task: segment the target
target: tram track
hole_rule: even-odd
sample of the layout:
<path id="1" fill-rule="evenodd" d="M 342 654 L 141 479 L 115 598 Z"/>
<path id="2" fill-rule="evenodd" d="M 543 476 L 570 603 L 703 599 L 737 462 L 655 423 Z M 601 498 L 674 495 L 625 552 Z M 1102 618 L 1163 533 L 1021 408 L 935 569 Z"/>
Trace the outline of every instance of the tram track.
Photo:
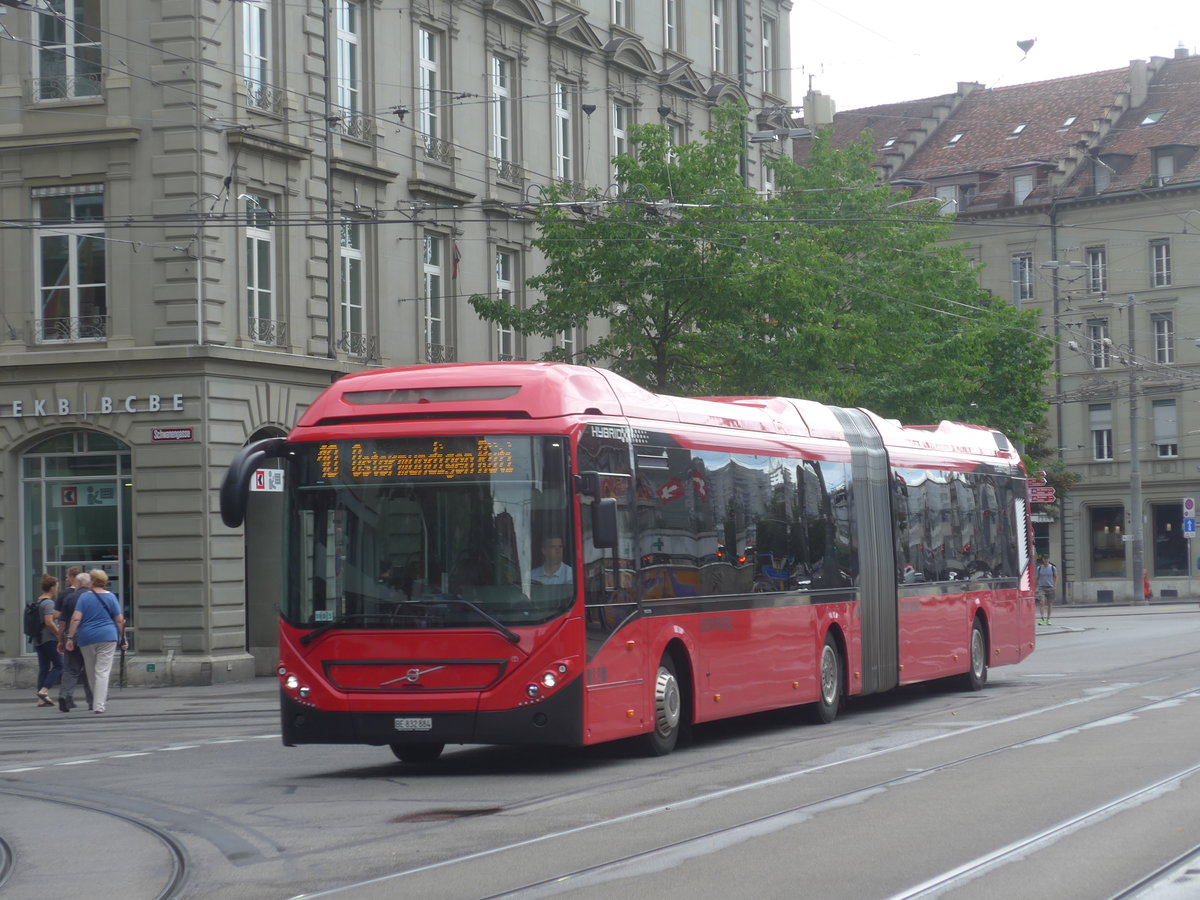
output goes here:
<path id="1" fill-rule="evenodd" d="M 479 900 L 556 896 L 599 886 L 628 876 L 631 870 L 661 870 L 766 833 L 777 832 L 826 812 L 860 803 L 891 789 L 1018 750 L 1059 740 L 1102 725 L 1116 723 L 1143 712 L 1200 697 L 1200 684 L 1153 699 L 1123 705 L 1057 728 L 1043 730 L 975 753 L 961 754 L 933 765 L 908 769 L 893 777 L 858 785 L 848 790 L 828 793 L 799 804 L 635 852 L 618 855 L 604 861 L 559 872 L 496 892 L 479 895 Z M 298 895 L 291 900 L 305 900 L 346 895 L 370 886 L 398 885 L 403 880 L 490 858 L 494 860 L 539 845 L 621 826 L 672 811 L 694 809 L 712 801 L 777 785 L 961 735 L 967 730 L 980 730 L 1008 724 L 1015 720 L 1085 702 L 1096 697 L 1071 700 L 949 733 L 913 740 L 842 759 L 799 768 L 776 776 L 688 797 L 523 840 L 315 892 Z M 978 876 L 983 869 L 998 867 L 1045 842 L 1144 801 L 1181 780 L 1200 773 L 1200 763 L 1173 772 L 1135 790 L 1125 792 L 1092 809 L 1045 828 L 893 896 L 891 900 L 932 896 Z M 544 796 L 533 802 L 547 803 L 551 798 Z M 1144 682 L 1128 688 L 1145 688 Z"/>
<path id="2" fill-rule="evenodd" d="M 184 848 L 171 832 L 141 818 L 91 802 L 49 795 L 41 791 L 0 786 L 0 795 L 16 798 L 36 803 L 56 804 L 78 812 L 87 812 L 124 823 L 153 838 L 166 853 L 166 872 L 163 876 L 161 888 L 153 895 L 146 893 L 143 877 L 139 872 L 137 882 L 129 886 L 126 896 L 151 897 L 155 900 L 170 900 L 182 896 L 189 875 L 187 854 Z M 0 840 L 0 889 L 4 888 L 5 883 L 20 876 L 21 858 L 10 845 Z"/>

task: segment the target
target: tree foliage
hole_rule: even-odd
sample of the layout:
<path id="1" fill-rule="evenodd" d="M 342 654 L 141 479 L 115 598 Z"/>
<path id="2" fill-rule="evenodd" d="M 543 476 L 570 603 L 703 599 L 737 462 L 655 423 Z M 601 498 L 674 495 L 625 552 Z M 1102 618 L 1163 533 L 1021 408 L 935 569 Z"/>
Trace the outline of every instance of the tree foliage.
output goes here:
<path id="1" fill-rule="evenodd" d="M 701 142 L 673 147 L 663 126 L 645 125 L 630 128 L 631 154 L 614 159 L 619 198 L 573 198 L 566 187 L 554 187 L 534 212 L 539 230 L 534 243 L 548 261 L 544 271 L 527 282 L 543 296 L 524 310 L 481 295 L 470 300 L 480 316 L 525 333 L 550 337 L 594 319 L 608 320 L 610 329 L 575 356 L 576 361 L 603 363 L 655 391 L 671 393 L 789 395 L 867 409 L 914 423 L 951 418 L 999 426 L 1017 438 L 1045 414 L 1040 389 L 1049 359 L 1048 343 L 1038 337 L 1033 316 L 983 291 L 962 248 L 946 246 L 951 227 L 934 202 L 915 202 L 876 181 L 869 143 L 834 148 L 827 133 L 814 138 L 810 160 L 803 167 L 783 158 L 775 167 L 775 193 L 768 199 L 746 186 L 742 173 L 745 109 L 729 106 L 714 111 L 714 127 Z"/>

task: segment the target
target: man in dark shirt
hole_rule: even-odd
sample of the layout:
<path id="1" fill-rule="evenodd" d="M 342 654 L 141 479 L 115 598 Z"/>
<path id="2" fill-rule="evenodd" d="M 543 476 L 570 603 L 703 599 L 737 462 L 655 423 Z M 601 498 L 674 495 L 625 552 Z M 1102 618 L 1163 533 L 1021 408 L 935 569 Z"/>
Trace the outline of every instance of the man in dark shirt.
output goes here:
<path id="1" fill-rule="evenodd" d="M 73 693 L 76 685 L 82 683 L 88 703 L 88 709 L 92 708 L 92 692 L 86 676 L 85 666 L 82 653 L 77 647 L 67 651 L 62 635 L 57 649 L 63 657 L 64 665 L 58 700 L 58 706 L 61 712 L 68 712 L 76 705 L 73 699 Z M 56 607 L 61 622 L 69 623 L 74 613 L 79 595 L 85 589 L 78 585 L 78 577 L 82 571 L 78 566 L 67 569 L 65 585 L 56 598 Z"/>

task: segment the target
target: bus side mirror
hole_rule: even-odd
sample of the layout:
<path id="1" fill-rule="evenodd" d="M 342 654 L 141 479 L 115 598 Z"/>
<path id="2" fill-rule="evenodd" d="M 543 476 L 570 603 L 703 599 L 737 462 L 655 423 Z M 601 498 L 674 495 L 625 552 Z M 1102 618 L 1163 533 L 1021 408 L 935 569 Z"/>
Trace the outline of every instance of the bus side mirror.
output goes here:
<path id="1" fill-rule="evenodd" d="M 597 549 L 610 549 L 618 546 L 618 537 L 617 499 L 610 498 L 594 498 L 591 505 L 592 525 L 592 542 Z"/>
<path id="2" fill-rule="evenodd" d="M 269 457 L 277 457 L 282 455 L 286 439 L 282 437 L 273 437 L 260 440 L 241 448 L 225 473 L 220 489 L 220 507 L 222 520 L 226 526 L 233 528 L 241 525 L 244 521 L 248 498 L 249 480 L 262 461 Z"/>

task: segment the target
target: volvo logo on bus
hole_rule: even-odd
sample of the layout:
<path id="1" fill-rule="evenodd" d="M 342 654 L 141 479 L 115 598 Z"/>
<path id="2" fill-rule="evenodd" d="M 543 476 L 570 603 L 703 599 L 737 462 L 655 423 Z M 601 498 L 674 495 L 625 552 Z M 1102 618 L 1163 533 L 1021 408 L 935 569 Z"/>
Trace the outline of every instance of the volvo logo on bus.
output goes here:
<path id="1" fill-rule="evenodd" d="M 405 676 L 387 681 L 381 683 L 380 687 L 387 687 L 405 681 L 411 684 L 418 684 L 423 676 L 440 670 L 445 668 L 445 666 L 436 666 L 424 669 L 416 667 L 408 669 Z"/>

